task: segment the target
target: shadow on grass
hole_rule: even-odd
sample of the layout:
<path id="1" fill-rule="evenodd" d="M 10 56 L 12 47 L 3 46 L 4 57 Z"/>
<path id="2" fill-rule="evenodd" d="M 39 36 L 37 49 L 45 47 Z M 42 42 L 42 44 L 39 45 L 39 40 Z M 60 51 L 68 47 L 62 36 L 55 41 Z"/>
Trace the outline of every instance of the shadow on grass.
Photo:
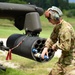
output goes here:
<path id="1" fill-rule="evenodd" d="M 19 70 L 8 68 L 7 67 L 6 71 L 0 70 L 0 75 L 25 75 L 24 72 L 22 72 Z"/>

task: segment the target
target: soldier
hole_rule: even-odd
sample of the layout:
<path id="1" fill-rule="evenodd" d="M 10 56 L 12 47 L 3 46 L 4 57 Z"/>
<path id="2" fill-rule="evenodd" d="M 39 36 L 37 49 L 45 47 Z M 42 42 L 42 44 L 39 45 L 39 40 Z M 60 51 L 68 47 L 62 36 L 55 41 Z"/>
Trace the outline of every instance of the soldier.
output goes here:
<path id="1" fill-rule="evenodd" d="M 54 25 L 55 25 L 55 26 L 51 35 L 46 41 L 45 44 L 45 46 L 42 52 L 41 56 L 44 60 L 44 57 L 45 53 L 48 57 L 48 49 L 51 48 L 55 51 L 57 51 L 57 49 L 61 49 L 62 50 L 62 54 L 58 61 L 50 72 L 49 75 L 73 75 L 74 74 L 75 75 L 75 73 L 71 73 L 71 72 L 75 72 L 75 53 L 74 55 L 75 51 L 75 32 L 73 28 L 70 23 L 69 23 L 62 19 L 63 12 L 62 14 L 62 12 L 58 7 L 52 6 L 52 7 L 45 11 L 45 16 L 49 21 L 51 23 Z"/>

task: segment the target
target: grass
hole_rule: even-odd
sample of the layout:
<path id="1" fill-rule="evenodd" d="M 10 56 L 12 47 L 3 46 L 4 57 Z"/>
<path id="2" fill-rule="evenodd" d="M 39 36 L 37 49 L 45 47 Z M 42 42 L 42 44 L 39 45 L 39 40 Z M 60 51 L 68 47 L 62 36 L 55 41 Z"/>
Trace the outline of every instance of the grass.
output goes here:
<path id="1" fill-rule="evenodd" d="M 7 68 L 6 72 L 0 70 L 0 74 L 3 75 L 37 75 L 35 74 L 40 75 L 48 75 L 48 74 L 50 70 L 53 66 L 54 64 L 54 63 L 59 59 L 54 57 L 52 60 L 48 61 L 50 62 L 45 62 L 43 63 L 37 62 L 33 60 L 28 59 L 14 54 L 13 53 L 11 62 L 17 63 L 20 64 L 20 68 L 17 69 Z M 3 59 L 4 60 L 2 57 L 0 59 L 2 60 Z M 10 62 L 9 60 L 8 62 Z"/>
<path id="2" fill-rule="evenodd" d="M 25 75 L 25 73 L 19 70 L 14 69 L 10 68 L 7 68 L 6 72 L 5 72 L 1 70 L 0 71 L 0 75 Z"/>
<path id="3" fill-rule="evenodd" d="M 18 30 L 13 24 L 15 23 L 11 20 L 12 21 L 5 19 L 0 19 L 0 36 L 1 34 L 0 38 L 6 38 L 12 34 L 16 33 L 20 33 L 21 34 L 25 33 L 25 30 L 19 31 L 21 30 Z M 53 27 L 54 26 L 50 24 L 52 23 L 49 23 L 47 19 L 43 16 L 40 17 L 42 27 L 42 31 L 40 33 L 40 37 L 45 37 L 45 38 L 49 37 L 52 31 Z M 75 22 L 74 18 L 68 18 L 64 16 L 63 18 L 67 21 L 71 23 L 73 26 L 75 30 L 75 24 L 74 26 Z"/>
<path id="4" fill-rule="evenodd" d="M 0 38 L 6 38 L 12 34 L 17 33 L 21 33 L 22 34 L 26 32 L 22 30 L 23 31 L 18 30 L 14 25 L 14 22 L 11 21 L 6 19 L 2 20 L 4 19 L 0 19 L 0 36 L 1 34 Z"/>
<path id="5" fill-rule="evenodd" d="M 19 63 L 20 64 L 20 68 L 18 69 L 7 68 L 6 72 L 4 72 L 0 70 L 0 75 L 48 75 L 49 71 L 49 69 L 53 67 L 54 63 L 59 59 L 54 57 L 52 60 L 48 61 L 50 62 L 40 63 L 33 60 L 28 59 L 14 54 L 13 53 L 11 62 Z M 13 26 L 14 22 L 6 19 L 0 19 L 0 38 L 6 38 L 10 36 L 11 34 L 18 33 L 22 34 L 25 33 L 25 30 L 19 31 L 15 26 L 14 28 L 14 24 Z M 47 19 L 43 17 L 45 16 L 41 16 L 40 18 L 42 27 L 42 31 L 39 36 L 42 37 L 46 38 L 49 37 L 52 31 L 53 27 L 47 20 Z M 64 16 L 65 20 L 69 22 L 73 25 L 73 26 L 75 30 L 75 25 L 74 27 L 75 22 L 74 18 L 68 18 Z M 1 60 L 5 60 L 5 57 L 1 58 L 3 57 L 0 57 Z"/>

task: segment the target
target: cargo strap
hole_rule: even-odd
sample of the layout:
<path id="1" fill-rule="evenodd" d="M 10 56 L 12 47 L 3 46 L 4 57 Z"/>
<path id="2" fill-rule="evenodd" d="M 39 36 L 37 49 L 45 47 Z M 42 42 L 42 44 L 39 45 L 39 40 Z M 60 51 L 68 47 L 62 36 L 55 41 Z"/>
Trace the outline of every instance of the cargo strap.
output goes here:
<path id="1" fill-rule="evenodd" d="M 12 50 L 13 50 L 21 45 L 25 39 L 25 38 L 19 43 L 17 43 L 19 44 L 14 47 L 10 49 L 9 49 L 8 53 L 6 57 L 6 60 L 11 60 L 12 58 L 12 54 L 11 56 Z"/>

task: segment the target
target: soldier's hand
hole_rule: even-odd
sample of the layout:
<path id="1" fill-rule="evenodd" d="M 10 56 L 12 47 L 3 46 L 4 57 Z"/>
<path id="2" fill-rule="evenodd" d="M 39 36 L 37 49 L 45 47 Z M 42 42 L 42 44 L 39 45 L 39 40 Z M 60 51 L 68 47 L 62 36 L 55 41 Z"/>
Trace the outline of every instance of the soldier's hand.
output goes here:
<path id="1" fill-rule="evenodd" d="M 53 44 L 52 49 L 56 51 L 58 49 L 56 47 L 58 46 L 55 44 Z"/>
<path id="2" fill-rule="evenodd" d="M 48 48 L 45 47 L 42 52 L 41 57 L 43 60 L 46 53 L 47 57 L 48 55 Z"/>

